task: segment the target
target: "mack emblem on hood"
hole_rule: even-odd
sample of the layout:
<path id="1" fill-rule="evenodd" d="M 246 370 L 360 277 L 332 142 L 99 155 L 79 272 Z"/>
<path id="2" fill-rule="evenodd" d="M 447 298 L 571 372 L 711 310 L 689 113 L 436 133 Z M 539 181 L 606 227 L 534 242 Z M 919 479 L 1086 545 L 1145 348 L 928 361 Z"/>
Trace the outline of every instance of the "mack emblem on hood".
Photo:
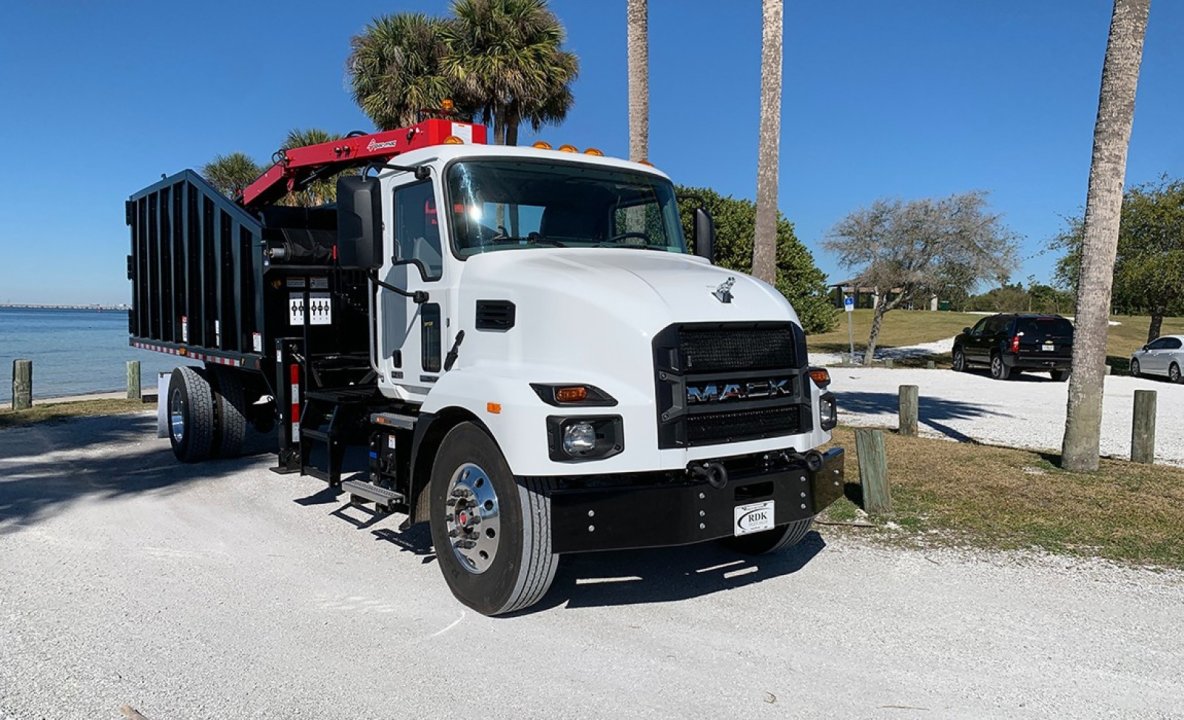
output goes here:
<path id="1" fill-rule="evenodd" d="M 732 302 L 733 296 L 731 290 L 735 283 L 735 277 L 729 277 L 711 293 L 722 303 L 728 304 Z"/>

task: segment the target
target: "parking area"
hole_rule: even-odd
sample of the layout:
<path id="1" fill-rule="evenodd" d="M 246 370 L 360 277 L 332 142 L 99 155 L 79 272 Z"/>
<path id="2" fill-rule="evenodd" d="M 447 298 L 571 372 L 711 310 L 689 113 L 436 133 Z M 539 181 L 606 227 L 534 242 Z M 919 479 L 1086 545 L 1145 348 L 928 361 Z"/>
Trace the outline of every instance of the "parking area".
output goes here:
<path id="1" fill-rule="evenodd" d="M 845 367 L 831 369 L 834 390 L 839 397 L 840 421 L 852 425 L 896 426 L 899 385 L 911 384 L 919 387 L 920 431 L 925 434 L 1033 449 L 1059 451 L 1064 428 L 1068 384 L 1051 381 L 1047 374 L 1024 374 L 1006 381 L 994 380 L 982 372 L 957 373 L 951 370 L 900 369 Z M 1111 376 L 1105 378 L 1101 453 L 1117 457 L 1129 457 L 1134 390 L 1145 389 L 1157 391 L 1156 459 L 1161 462 L 1184 466 L 1184 386 L 1150 378 Z"/>
<path id="2" fill-rule="evenodd" d="M 175 464 L 166 441 L 155 439 L 151 415 L 88 419 L 0 431 L 0 718 L 116 718 L 126 702 L 153 720 L 234 718 L 481 717 L 859 717 L 863 718 L 1166 717 L 1178 712 L 1184 653 L 1173 630 L 1184 613 L 1184 574 L 1125 568 L 1106 563 L 1040 555 L 909 549 L 872 544 L 847 530 L 822 526 L 793 552 L 750 561 L 709 546 L 567 557 L 552 591 L 537 608 L 519 616 L 492 620 L 465 611 L 448 593 L 423 530 L 399 531 L 397 516 L 375 522 L 314 479 L 271 474 L 268 455 L 189 466 Z"/>

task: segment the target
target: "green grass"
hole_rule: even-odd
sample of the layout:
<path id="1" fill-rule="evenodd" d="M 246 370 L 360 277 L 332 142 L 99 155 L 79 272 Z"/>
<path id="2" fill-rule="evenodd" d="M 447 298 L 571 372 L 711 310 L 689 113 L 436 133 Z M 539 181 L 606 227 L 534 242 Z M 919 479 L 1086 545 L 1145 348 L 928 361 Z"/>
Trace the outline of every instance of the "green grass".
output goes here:
<path id="1" fill-rule="evenodd" d="M 895 310 L 884 315 L 877 347 L 902 347 L 949 338 L 961 332 L 964 327 L 973 326 L 983 316 L 966 313 Z M 840 317 L 838 326 L 831 332 L 807 336 L 808 349 L 812 352 L 845 352 L 849 350 L 847 317 Z M 857 353 L 866 346 L 871 324 L 873 311 L 869 309 L 859 309 L 851 313 Z"/>
<path id="2" fill-rule="evenodd" d="M 1103 459 L 1098 473 L 1077 474 L 1060 471 L 1055 454 L 934 439 L 903 437 L 885 430 L 893 511 L 891 516 L 874 520 L 880 525 L 889 520 L 901 527 L 898 531 L 874 531 L 878 537 L 909 540 L 921 543 L 940 542 L 1003 549 L 1038 548 L 1057 553 L 1099 557 L 1144 565 L 1184 568 L 1184 468 Z M 849 484 L 859 482 L 852 429 L 841 427 L 835 430 L 834 442 L 848 449 L 846 470 Z M 855 517 L 855 505 L 844 498 L 826 511 L 830 519 L 841 522 Z M 858 484 L 853 484 L 847 494 L 859 499 Z"/>
<path id="3" fill-rule="evenodd" d="M 51 402 L 38 403 L 35 399 L 33 408 L 17 411 L 6 408 L 0 410 L 0 429 L 25 426 L 45 422 L 56 422 L 75 417 L 118 414 L 140 412 L 153 409 L 154 405 L 146 404 L 140 400 L 114 399 L 92 400 L 68 402 Z"/>

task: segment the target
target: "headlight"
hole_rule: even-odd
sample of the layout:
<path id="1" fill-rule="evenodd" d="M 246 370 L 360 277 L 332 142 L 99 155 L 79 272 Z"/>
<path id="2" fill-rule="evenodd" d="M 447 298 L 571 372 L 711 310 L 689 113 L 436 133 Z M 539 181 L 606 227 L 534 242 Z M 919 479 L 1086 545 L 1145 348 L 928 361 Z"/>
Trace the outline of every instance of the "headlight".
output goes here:
<path id="1" fill-rule="evenodd" d="M 567 425 L 564 430 L 562 443 L 563 449 L 569 456 L 582 456 L 595 449 L 596 443 L 596 434 L 593 425 L 588 422 L 575 422 Z"/>
<path id="2" fill-rule="evenodd" d="M 548 444 L 550 459 L 559 462 L 580 462 L 607 458 L 622 452 L 624 443 L 623 422 L 621 416 L 590 416 L 566 417 L 548 416 L 547 421 Z"/>
<path id="3" fill-rule="evenodd" d="M 838 425 L 837 404 L 837 400 L 834 394 L 830 392 L 826 392 L 821 395 L 819 399 L 820 405 L 820 417 L 821 429 L 825 431 L 831 430 Z"/>

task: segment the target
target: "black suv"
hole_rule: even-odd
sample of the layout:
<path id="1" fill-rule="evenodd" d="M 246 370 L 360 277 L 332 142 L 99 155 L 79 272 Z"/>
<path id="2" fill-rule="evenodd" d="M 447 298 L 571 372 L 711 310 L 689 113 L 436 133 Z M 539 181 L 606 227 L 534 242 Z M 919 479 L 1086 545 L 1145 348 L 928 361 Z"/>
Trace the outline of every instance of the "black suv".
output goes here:
<path id="1" fill-rule="evenodd" d="M 974 365 L 988 366 L 993 379 L 1007 379 L 1011 374 L 1027 370 L 1048 371 L 1054 381 L 1063 382 L 1068 378 L 1071 365 L 1074 326 L 1070 321 L 1058 315 L 1022 314 L 1000 314 L 984 318 L 972 328 L 966 328 L 955 338 L 953 348 L 953 369 L 962 372 Z"/>

